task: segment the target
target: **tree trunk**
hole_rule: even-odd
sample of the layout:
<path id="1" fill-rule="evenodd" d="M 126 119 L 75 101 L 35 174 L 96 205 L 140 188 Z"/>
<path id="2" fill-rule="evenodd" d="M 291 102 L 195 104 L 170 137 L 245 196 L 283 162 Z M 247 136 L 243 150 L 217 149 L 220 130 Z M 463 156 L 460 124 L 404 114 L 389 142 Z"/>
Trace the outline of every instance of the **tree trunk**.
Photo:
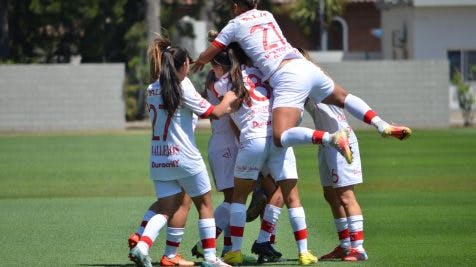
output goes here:
<path id="1" fill-rule="evenodd" d="M 7 5 L 8 0 L 0 0 L 0 59 L 7 59 L 9 53 L 9 49 L 8 42 L 9 44 L 8 33 L 8 3 Z"/>

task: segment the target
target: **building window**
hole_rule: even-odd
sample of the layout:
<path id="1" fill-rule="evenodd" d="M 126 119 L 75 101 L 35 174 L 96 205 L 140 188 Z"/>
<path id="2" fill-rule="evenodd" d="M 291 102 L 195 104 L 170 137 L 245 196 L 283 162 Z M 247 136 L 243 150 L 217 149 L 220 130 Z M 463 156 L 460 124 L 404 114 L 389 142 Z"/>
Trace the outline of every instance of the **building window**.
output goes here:
<path id="1" fill-rule="evenodd" d="M 447 54 L 450 65 L 450 78 L 457 72 L 461 73 L 465 81 L 476 81 L 476 50 L 448 50 Z"/>

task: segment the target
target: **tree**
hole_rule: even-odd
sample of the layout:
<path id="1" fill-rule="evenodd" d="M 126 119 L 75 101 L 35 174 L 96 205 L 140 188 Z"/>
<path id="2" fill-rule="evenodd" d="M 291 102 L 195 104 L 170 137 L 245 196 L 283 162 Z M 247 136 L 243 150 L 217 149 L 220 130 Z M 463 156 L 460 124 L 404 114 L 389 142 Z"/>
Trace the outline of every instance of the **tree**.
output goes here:
<path id="1" fill-rule="evenodd" d="M 470 85 L 464 82 L 462 74 L 458 71 L 455 71 L 452 78 L 452 82 L 456 89 L 458 101 L 460 109 L 461 109 L 465 127 L 468 127 L 472 125 L 474 115 L 472 110 L 474 105 L 476 101 L 475 96 Z"/>
<path id="2" fill-rule="evenodd" d="M 304 34 L 309 35 L 313 34 L 313 30 L 315 25 L 319 24 L 320 33 L 321 39 L 321 49 L 323 49 L 328 45 L 322 43 L 326 34 L 328 28 L 332 20 L 335 16 L 340 15 L 344 12 L 345 4 L 345 0 L 298 0 L 292 7 L 290 13 L 290 17 L 300 25 Z"/>

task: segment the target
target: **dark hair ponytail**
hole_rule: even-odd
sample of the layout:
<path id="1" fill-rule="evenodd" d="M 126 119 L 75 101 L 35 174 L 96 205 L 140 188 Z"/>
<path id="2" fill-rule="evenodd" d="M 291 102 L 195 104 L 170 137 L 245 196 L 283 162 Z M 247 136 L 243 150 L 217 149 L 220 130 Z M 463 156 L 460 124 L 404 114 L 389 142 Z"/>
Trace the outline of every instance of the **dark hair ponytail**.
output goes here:
<path id="1" fill-rule="evenodd" d="M 230 61 L 231 61 L 230 78 L 232 86 L 232 90 L 241 101 L 249 102 L 250 98 L 249 97 L 249 93 L 245 86 L 242 74 L 242 70 L 241 66 L 247 64 L 248 59 L 245 53 L 237 43 L 231 43 L 227 49 L 228 56 Z"/>
<path id="2" fill-rule="evenodd" d="M 188 58 L 190 58 L 188 53 L 185 49 L 178 47 L 170 47 L 170 42 L 167 38 L 159 36 L 153 40 L 149 48 L 150 72 L 150 76 L 153 83 L 158 79 L 161 87 L 161 95 L 163 99 L 163 104 L 169 115 L 173 114 L 177 108 L 181 105 L 183 92 L 180 83 L 181 83 L 177 70 L 181 68 Z"/>

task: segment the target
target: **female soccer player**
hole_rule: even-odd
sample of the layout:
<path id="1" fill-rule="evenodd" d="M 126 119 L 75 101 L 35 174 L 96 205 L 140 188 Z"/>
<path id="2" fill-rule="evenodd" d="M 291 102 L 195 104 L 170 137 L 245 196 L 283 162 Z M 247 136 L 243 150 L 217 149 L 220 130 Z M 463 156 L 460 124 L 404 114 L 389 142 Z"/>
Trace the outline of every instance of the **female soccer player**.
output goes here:
<path id="1" fill-rule="evenodd" d="M 129 253 L 134 258 L 137 265 L 151 267 L 151 259 L 148 254 L 150 248 L 158 235 L 160 230 L 179 208 L 185 192 L 191 197 L 199 214 L 198 224 L 200 237 L 204 250 L 204 266 L 230 266 L 216 257 L 215 238 L 215 223 L 210 190 L 211 186 L 204 162 L 195 144 L 193 132 L 193 112 L 202 117 L 214 116 L 219 117 L 230 111 L 230 104 L 234 96 L 230 94 L 225 95 L 221 103 L 216 106 L 212 105 L 200 96 L 186 76 L 189 70 L 189 55 L 185 49 L 177 47 L 170 47 L 170 41 L 163 37 L 156 37 L 149 46 L 150 72 L 152 83 L 148 86 L 147 93 L 148 108 L 152 127 L 151 154 L 150 159 L 150 174 L 154 184 L 158 201 L 158 213 L 149 220 L 138 243 Z"/>
<path id="2" fill-rule="evenodd" d="M 229 76 L 225 77 L 215 83 L 214 88 L 220 94 L 230 91 L 234 92 L 240 104 L 237 110 L 230 114 L 231 117 L 240 131 L 240 146 L 235 165 L 233 201 L 230 208 L 230 225 L 232 249 L 223 256 L 223 260 L 230 264 L 241 264 L 243 260 L 243 255 L 241 251 L 244 228 L 246 220 L 246 209 L 245 205 L 247 198 L 261 170 L 265 167 L 269 170 L 270 175 L 276 180 L 282 192 L 284 201 L 287 207 L 290 221 L 298 248 L 299 264 L 304 265 L 316 263 L 318 259 L 307 249 L 307 229 L 304 210 L 301 204 L 297 187 L 297 174 L 295 158 L 292 148 L 276 147 L 272 141 L 272 116 L 271 109 L 272 99 L 271 88 L 262 81 L 262 74 L 257 68 L 244 64 L 249 60 L 236 42 L 228 47 L 227 52 L 233 64 Z M 265 227 L 272 232 L 280 213 L 281 209 L 269 203 L 265 211 Z M 254 242 L 252 250 L 256 254 L 267 254 L 272 257 L 281 257 L 280 253 L 274 250 L 269 243 Z"/>
<path id="3" fill-rule="evenodd" d="M 315 127 L 321 129 L 329 131 L 336 131 L 340 129 L 349 129 L 350 134 L 349 141 L 353 154 L 353 160 L 352 164 L 347 164 L 344 158 L 333 149 L 325 145 L 321 145 L 318 153 L 319 171 L 321 183 L 323 187 L 324 196 L 330 207 L 334 217 L 334 222 L 339 236 L 340 244 L 331 252 L 321 257 L 320 260 L 332 260 L 337 259 L 347 261 L 360 261 L 369 259 L 363 246 L 364 237 L 363 232 L 363 217 L 361 209 L 354 192 L 354 185 L 362 183 L 362 174 L 359 148 L 357 138 L 346 119 L 343 109 L 334 106 L 315 102 L 309 98 L 305 106 L 306 109 L 314 120 Z"/>
<path id="4" fill-rule="evenodd" d="M 318 103 L 322 102 L 344 108 L 355 117 L 376 127 L 379 133 L 384 137 L 392 136 L 402 140 L 411 136 L 411 130 L 407 127 L 390 125 L 379 117 L 362 99 L 347 92 L 344 88 L 337 84 L 318 67 L 304 58 L 300 53 L 287 42 L 279 26 L 270 12 L 256 9 L 258 4 L 258 0 L 231 0 L 231 9 L 235 18 L 229 21 L 214 41 L 199 57 L 192 68 L 192 72 L 199 70 L 207 63 L 220 51 L 233 42 L 238 42 L 252 60 L 254 65 L 263 73 L 263 81 L 268 81 L 274 91 L 275 99 L 273 105 L 273 138 L 276 145 L 285 147 L 307 143 L 331 145 L 339 151 L 346 159 L 349 164 L 352 160 L 352 154 L 348 142 L 348 135 L 344 132 L 338 132 L 334 134 L 302 127 L 296 127 L 303 111 L 305 99 L 309 97 Z"/>
<path id="5" fill-rule="evenodd" d="M 210 119 L 212 132 L 208 144 L 208 158 L 210 167 L 215 185 L 217 191 L 222 192 L 224 196 L 224 200 L 219 206 L 215 208 L 214 215 L 217 229 L 216 238 L 223 232 L 224 238 L 222 256 L 231 249 L 230 227 L 229 223 L 230 213 L 230 205 L 232 201 L 234 182 L 234 178 L 233 174 L 238 147 L 237 138 L 238 134 L 236 127 L 232 127 L 232 122 L 228 114 L 218 119 Z M 212 104 L 217 104 L 220 102 L 218 94 L 214 88 L 214 82 L 218 80 L 225 75 L 228 75 L 231 63 L 226 52 L 222 51 L 212 61 L 212 69 L 207 76 L 206 89 L 202 95 Z M 203 257 L 202 248 L 199 242 L 192 249 L 192 255 L 199 257 Z M 209 34 L 215 34 L 212 30 Z"/>

